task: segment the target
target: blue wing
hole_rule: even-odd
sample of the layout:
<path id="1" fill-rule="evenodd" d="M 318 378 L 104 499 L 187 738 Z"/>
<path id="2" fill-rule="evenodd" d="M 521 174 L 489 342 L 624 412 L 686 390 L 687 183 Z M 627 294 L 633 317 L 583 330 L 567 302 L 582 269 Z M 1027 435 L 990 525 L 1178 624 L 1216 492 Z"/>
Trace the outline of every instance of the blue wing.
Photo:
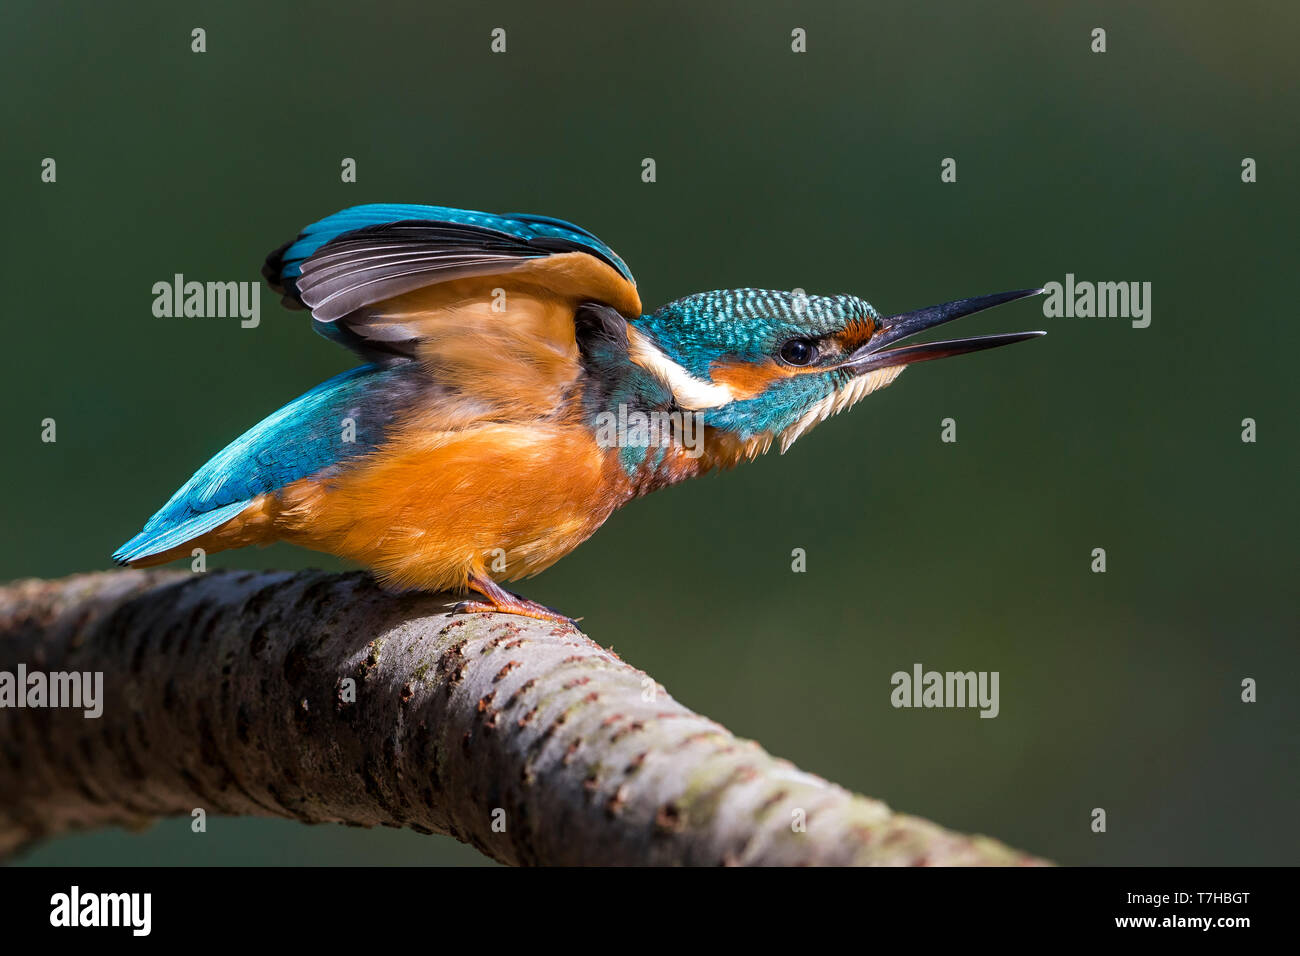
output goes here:
<path id="1" fill-rule="evenodd" d="M 601 240 L 580 227 L 558 219 L 530 214 L 501 215 L 435 206 L 408 204 L 369 204 L 343 210 L 307 227 L 297 238 L 269 254 L 261 272 L 287 307 L 312 310 L 314 331 L 357 352 L 367 361 L 383 363 L 412 356 L 412 346 L 403 328 L 386 329 L 369 322 L 368 307 L 422 287 L 466 277 L 506 273 L 528 262 L 557 254 L 582 252 L 608 267 L 626 288 L 619 298 L 630 318 L 641 312 L 634 281 L 625 263 Z"/>
<path id="2" fill-rule="evenodd" d="M 124 564 L 164 552 L 224 524 L 250 504 L 254 498 L 373 450 L 396 417 L 414 401 L 420 387 L 418 367 L 408 362 L 389 367 L 361 366 L 340 374 L 295 399 L 243 434 L 200 468 L 145 525 L 144 529 L 115 552 L 114 560 Z M 355 441 L 345 441 L 344 418 L 354 422 Z"/>
<path id="3" fill-rule="evenodd" d="M 488 272 L 506 258 L 536 258 L 563 252 L 585 252 L 614 267 L 628 282 L 635 282 L 627 266 L 610 247 L 585 229 L 560 219 L 532 214 L 495 214 L 430 205 L 385 203 L 355 206 L 333 214 L 305 228 L 296 239 L 269 254 L 262 271 L 272 288 L 284 295 L 287 305 L 300 307 L 305 303 L 300 285 L 304 264 L 324 248 L 345 238 L 382 254 L 385 266 L 393 266 L 394 249 L 420 243 L 424 268 L 404 269 L 403 276 L 423 276 L 412 287 L 448 278 L 429 274 L 455 268 L 460 275 Z M 309 302 L 318 318 L 335 318 L 339 315 L 323 316 L 317 303 Z M 393 295 L 391 284 L 370 301 Z M 411 256 L 403 256 L 400 265 L 409 266 Z"/>

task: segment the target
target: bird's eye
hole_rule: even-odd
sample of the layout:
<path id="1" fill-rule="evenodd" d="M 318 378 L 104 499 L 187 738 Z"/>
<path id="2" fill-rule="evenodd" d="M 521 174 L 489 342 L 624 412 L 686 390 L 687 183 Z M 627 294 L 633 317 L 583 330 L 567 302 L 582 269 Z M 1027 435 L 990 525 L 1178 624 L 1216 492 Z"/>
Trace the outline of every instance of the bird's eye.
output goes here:
<path id="1" fill-rule="evenodd" d="M 802 338 L 798 338 L 787 341 L 783 344 L 780 351 L 780 357 L 786 363 L 793 366 L 805 366 L 810 364 L 817 358 L 817 347 L 812 341 Z"/>

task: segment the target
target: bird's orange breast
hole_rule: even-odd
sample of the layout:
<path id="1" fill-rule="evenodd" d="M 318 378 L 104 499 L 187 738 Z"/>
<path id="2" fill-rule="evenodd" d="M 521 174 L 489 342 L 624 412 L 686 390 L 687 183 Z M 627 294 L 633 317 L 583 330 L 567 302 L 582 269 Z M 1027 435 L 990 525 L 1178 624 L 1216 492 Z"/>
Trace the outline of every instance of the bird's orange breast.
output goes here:
<path id="1" fill-rule="evenodd" d="M 463 588 L 471 573 L 509 581 L 542 571 L 591 535 L 628 496 L 616 464 L 582 427 L 500 423 L 480 424 L 461 431 L 430 433 L 415 424 L 397 436 L 380 451 L 337 475 L 317 476 L 294 483 L 279 492 L 275 516 L 276 536 L 301 545 L 346 557 L 374 568 L 389 585 L 433 590 Z"/>

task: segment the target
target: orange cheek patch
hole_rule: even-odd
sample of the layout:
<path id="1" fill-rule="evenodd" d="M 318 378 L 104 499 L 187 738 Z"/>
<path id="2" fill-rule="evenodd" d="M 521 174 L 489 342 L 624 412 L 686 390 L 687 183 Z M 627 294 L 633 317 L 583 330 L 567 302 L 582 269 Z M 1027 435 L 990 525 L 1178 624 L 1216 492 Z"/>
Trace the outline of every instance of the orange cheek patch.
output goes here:
<path id="1" fill-rule="evenodd" d="M 710 377 L 717 384 L 725 385 L 732 391 L 736 399 L 741 400 L 752 398 L 764 392 L 776 380 L 800 374 L 801 370 L 781 365 L 770 358 L 765 358 L 757 362 L 750 362 L 741 360 L 719 361 L 710 365 Z"/>
<path id="2" fill-rule="evenodd" d="M 850 354 L 868 342 L 876 330 L 875 325 L 870 319 L 853 319 L 844 329 L 832 336 L 833 340 L 843 349 L 846 355 Z"/>

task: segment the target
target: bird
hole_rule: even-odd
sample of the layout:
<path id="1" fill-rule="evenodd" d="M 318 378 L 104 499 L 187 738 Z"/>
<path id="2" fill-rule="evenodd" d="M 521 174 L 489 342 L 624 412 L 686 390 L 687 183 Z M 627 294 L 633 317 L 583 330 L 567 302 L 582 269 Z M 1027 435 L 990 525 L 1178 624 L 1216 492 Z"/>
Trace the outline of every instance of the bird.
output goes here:
<path id="1" fill-rule="evenodd" d="M 885 317 L 856 295 L 740 288 L 693 293 L 644 314 L 633 274 L 611 247 L 578 225 L 542 215 L 490 213 L 418 204 L 374 203 L 347 208 L 308 226 L 266 258 L 262 275 L 288 308 L 308 311 L 314 331 L 356 353 L 362 362 L 288 402 L 209 459 L 112 557 L 119 564 L 142 568 L 184 557 L 280 540 L 361 563 L 390 591 L 458 592 L 454 613 L 503 612 L 571 626 L 575 619 L 502 587 L 546 569 L 590 537 L 616 510 L 644 494 L 756 458 L 775 446 L 783 453 L 812 427 L 891 383 L 908 365 L 1007 345 L 1046 334 L 1032 331 L 930 342 L 904 341 L 948 321 L 1044 291 L 1029 289 L 973 297 Z"/>

